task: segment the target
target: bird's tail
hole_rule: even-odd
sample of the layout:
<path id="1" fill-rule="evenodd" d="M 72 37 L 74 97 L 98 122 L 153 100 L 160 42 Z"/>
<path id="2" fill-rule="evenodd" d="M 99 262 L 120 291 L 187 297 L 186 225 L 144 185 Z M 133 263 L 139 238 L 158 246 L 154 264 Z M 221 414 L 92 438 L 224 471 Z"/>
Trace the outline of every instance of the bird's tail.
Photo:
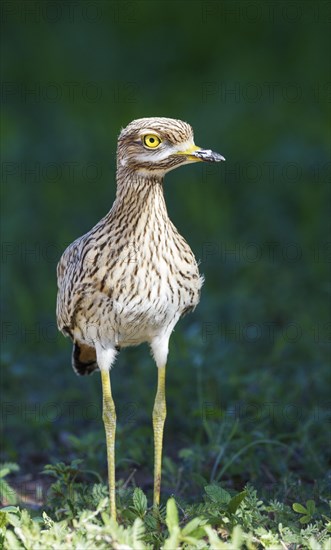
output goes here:
<path id="1" fill-rule="evenodd" d="M 72 365 L 75 372 L 79 375 L 88 375 L 95 371 L 98 367 L 95 348 L 89 346 L 83 343 L 79 342 L 74 342 L 72 354 Z"/>

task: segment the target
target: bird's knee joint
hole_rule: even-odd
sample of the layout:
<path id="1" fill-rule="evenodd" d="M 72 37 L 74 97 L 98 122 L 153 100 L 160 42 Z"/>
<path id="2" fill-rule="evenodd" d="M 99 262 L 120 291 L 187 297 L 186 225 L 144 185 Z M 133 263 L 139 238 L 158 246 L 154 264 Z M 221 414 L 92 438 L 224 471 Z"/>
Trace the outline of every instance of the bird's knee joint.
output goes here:
<path id="1" fill-rule="evenodd" d="M 153 421 L 159 423 L 164 423 L 164 422 L 166 418 L 167 411 L 166 406 L 165 404 L 161 405 L 162 406 L 156 404 L 154 407 L 153 412 Z"/>
<path id="2" fill-rule="evenodd" d="M 103 417 L 103 422 L 108 425 L 116 424 L 116 414 L 115 409 L 111 410 L 104 410 L 103 412 L 102 419 Z"/>

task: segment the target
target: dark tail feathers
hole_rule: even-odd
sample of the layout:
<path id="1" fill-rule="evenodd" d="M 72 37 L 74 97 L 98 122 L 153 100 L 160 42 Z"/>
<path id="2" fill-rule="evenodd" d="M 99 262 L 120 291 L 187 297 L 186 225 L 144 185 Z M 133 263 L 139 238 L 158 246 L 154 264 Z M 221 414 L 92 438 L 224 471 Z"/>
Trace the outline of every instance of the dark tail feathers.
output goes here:
<path id="1" fill-rule="evenodd" d="M 88 375 L 94 372 L 98 367 L 95 348 L 89 346 L 85 344 L 79 342 L 75 342 L 73 346 L 72 359 L 72 365 L 75 372 L 79 375 Z"/>

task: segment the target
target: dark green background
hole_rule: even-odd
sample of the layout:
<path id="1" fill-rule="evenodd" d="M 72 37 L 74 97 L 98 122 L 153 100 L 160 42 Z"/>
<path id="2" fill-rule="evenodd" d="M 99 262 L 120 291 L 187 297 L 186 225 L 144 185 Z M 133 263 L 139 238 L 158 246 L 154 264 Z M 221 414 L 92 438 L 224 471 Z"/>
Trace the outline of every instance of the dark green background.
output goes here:
<path id="1" fill-rule="evenodd" d="M 289 471 L 296 479 L 323 480 L 330 445 L 327 385 L 330 333 L 330 188 L 328 184 L 330 99 L 329 2 L 212 1 L 36 2 L 3 2 L 2 103 L 2 348 L 4 392 L 4 458 L 18 461 L 26 472 L 56 458 L 68 459 L 86 454 L 91 462 L 101 444 L 99 467 L 105 468 L 98 374 L 88 379 L 77 379 L 70 368 L 70 343 L 57 333 L 55 321 L 56 264 L 66 245 L 92 227 L 110 208 L 115 194 L 116 139 L 120 129 L 133 119 L 145 116 L 168 116 L 188 121 L 193 126 L 197 144 L 221 152 L 228 161 L 217 166 L 197 165 L 182 168 L 166 176 L 165 191 L 170 217 L 191 245 L 206 279 L 199 308 L 178 325 L 171 341 L 168 382 L 168 412 L 165 453 L 196 471 L 195 457 L 200 456 L 207 479 L 226 435 L 238 424 L 222 459 L 261 437 L 282 442 L 288 450 L 255 446 L 227 470 L 228 482 L 237 476 L 239 485 L 250 479 L 265 486 L 268 480 L 275 488 Z M 123 351 L 112 374 L 119 419 L 118 463 L 125 478 L 133 461 L 147 475 L 151 467 L 151 434 L 150 421 L 156 374 L 146 346 Z M 68 434 L 93 436 L 83 449 L 68 442 Z"/>

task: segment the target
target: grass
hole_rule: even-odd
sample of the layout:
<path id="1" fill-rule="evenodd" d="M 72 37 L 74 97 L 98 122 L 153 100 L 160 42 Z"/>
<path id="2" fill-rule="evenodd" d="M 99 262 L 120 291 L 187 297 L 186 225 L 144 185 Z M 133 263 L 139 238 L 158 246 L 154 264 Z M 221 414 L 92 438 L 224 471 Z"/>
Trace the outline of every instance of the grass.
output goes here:
<path id="1" fill-rule="evenodd" d="M 329 550 L 330 546 L 331 519 L 318 509 L 312 499 L 304 504 L 294 503 L 292 509 L 276 500 L 265 502 L 258 497 L 255 489 L 248 484 L 240 493 L 225 490 L 219 483 L 205 485 L 201 501 L 189 504 L 182 499 L 169 498 L 165 506 L 156 511 L 149 507 L 146 494 L 139 488 L 132 489 L 121 483 L 117 494 L 119 525 L 110 519 L 107 489 L 103 484 L 89 484 L 83 476 L 88 473 L 80 468 L 78 460 L 69 465 L 59 464 L 45 467 L 45 473 L 55 475 L 56 481 L 50 486 L 48 506 L 42 513 L 31 517 L 27 510 L 12 506 L 4 507 L 0 513 L 0 539 L 5 548 L 43 549 L 50 548 L 93 548 L 138 549 L 213 548 L 247 549 L 266 548 L 308 548 Z"/>
<path id="2" fill-rule="evenodd" d="M 30 356 L 14 364 L 8 359 L 2 364 L 8 385 L 3 411 L 5 416 L 3 437 L 6 447 L 3 459 L 21 465 L 18 473 L 15 464 L 5 464 L 0 472 L 4 507 L 1 516 L 1 535 L 4 548 L 110 548 L 248 548 L 329 549 L 331 528 L 329 504 L 330 494 L 328 433 L 328 347 L 323 340 L 314 343 L 305 332 L 304 321 L 297 322 L 306 337 L 284 336 L 285 321 L 275 323 L 272 339 L 266 332 L 257 339 L 255 334 L 235 329 L 235 308 L 228 318 L 228 337 L 217 320 L 202 322 L 205 307 L 213 313 L 213 297 L 209 296 L 192 318 L 184 319 L 172 338 L 168 374 L 168 415 L 166 424 L 163 472 L 162 505 L 157 518 L 151 507 L 153 472 L 152 432 L 150 415 L 154 398 L 155 370 L 144 346 L 124 351 L 111 375 L 118 416 L 117 441 L 116 445 L 118 526 L 109 519 L 106 481 L 105 444 L 101 415 L 100 382 L 98 374 L 86 379 L 75 377 L 68 366 L 68 350 L 58 351 L 55 359 Z M 239 326 L 249 330 L 245 309 L 248 294 L 242 291 L 243 311 Z M 48 380 L 51 371 L 58 373 L 50 387 Z M 224 318 L 228 317 L 225 298 Z"/>

